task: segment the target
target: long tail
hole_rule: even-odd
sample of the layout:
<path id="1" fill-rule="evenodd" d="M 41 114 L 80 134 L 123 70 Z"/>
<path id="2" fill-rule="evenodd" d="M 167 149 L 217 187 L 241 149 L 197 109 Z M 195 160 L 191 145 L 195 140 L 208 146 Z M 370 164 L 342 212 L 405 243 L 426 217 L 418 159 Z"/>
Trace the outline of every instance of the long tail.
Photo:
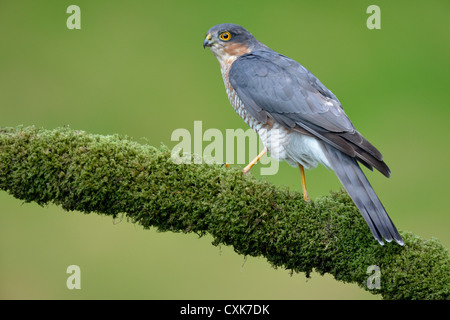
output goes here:
<path id="1" fill-rule="evenodd" d="M 393 239 L 400 245 L 405 245 L 395 226 L 389 217 L 384 207 L 378 198 L 369 182 L 355 159 L 327 144 L 323 144 L 326 146 L 328 160 L 332 166 L 335 173 L 351 198 L 365 219 L 373 235 L 378 242 L 383 245 L 383 238 L 390 243 Z"/>

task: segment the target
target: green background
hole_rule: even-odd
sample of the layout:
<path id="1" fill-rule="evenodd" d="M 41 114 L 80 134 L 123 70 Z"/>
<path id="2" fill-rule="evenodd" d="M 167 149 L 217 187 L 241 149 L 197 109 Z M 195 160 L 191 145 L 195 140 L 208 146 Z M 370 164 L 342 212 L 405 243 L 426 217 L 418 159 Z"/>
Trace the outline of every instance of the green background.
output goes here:
<path id="1" fill-rule="evenodd" d="M 398 228 L 412 232 L 426 238 L 435 237 L 450 248 L 448 190 L 450 174 L 448 138 L 449 110 L 448 103 L 450 40 L 448 17 L 450 6 L 448 1 L 148 1 L 10 1 L 0 0 L 0 126 L 32 125 L 49 129 L 65 125 L 92 133 L 128 135 L 138 142 L 173 147 L 170 134 L 179 127 L 192 131 L 194 120 L 203 120 L 203 129 L 248 129 L 229 105 L 216 59 L 209 50 L 203 50 L 202 44 L 206 31 L 215 24 L 226 22 L 241 24 L 268 46 L 298 61 L 314 73 L 339 99 L 358 130 L 381 151 L 392 171 L 391 179 L 387 179 L 380 174 L 368 172 L 368 177 Z M 238 256 L 230 247 L 213 247 L 209 235 L 201 238 L 193 234 L 160 233 L 154 230 L 146 230 L 127 222 L 93 214 L 67 213 L 52 205 L 45 207 L 24 203 L 0 191 L 0 298 L 7 299 L 272 299 L 379 299 L 355 284 L 344 284 L 314 272 L 309 280 L 302 274 L 289 275 L 288 270 L 274 269 L 262 258 Z M 314 198 L 340 188 L 337 178 L 323 167 L 307 172 L 308 193 Z M 299 171 L 282 162 L 278 175 L 260 177 L 301 191 Z M 381 30 L 368 30 L 366 8 L 373 3 L 381 7 Z M 81 267 L 81 290 L 68 290 L 66 268 L 73 263 Z M 68 30 L 66 9 L 71 3 L 81 7 L 81 30 Z"/>

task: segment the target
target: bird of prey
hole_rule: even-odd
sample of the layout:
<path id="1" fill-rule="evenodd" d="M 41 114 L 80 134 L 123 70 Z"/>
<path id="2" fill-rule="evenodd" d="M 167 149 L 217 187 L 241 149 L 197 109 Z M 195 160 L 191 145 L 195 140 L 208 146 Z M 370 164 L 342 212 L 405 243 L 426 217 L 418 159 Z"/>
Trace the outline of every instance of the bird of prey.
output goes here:
<path id="1" fill-rule="evenodd" d="M 386 211 L 360 167 L 358 162 L 372 170 L 377 168 L 385 177 L 390 177 L 390 170 L 383 160 L 382 154 L 357 131 L 343 109 L 337 97 L 329 90 L 308 70 L 297 62 L 271 49 L 256 39 L 249 31 L 238 25 L 226 23 L 213 26 L 207 33 L 203 43 L 204 48 L 209 47 L 219 62 L 224 83 L 229 100 L 236 112 L 259 136 L 266 148 L 244 169 L 245 173 L 268 151 L 273 158 L 286 161 L 291 165 L 300 169 L 304 200 L 309 201 L 306 186 L 304 169 L 314 168 L 320 163 L 334 172 L 363 216 L 376 240 L 383 246 L 383 239 L 390 243 L 394 239 L 400 246 L 405 244 Z"/>

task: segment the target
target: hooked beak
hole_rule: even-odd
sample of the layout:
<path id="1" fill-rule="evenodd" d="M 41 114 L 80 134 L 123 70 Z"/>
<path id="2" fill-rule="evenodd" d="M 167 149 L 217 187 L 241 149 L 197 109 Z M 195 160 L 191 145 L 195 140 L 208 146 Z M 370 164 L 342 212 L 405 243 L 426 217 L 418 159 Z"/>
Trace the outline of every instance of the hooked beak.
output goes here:
<path id="1" fill-rule="evenodd" d="M 211 47 L 213 43 L 211 34 L 209 33 L 208 33 L 203 43 L 203 47 L 205 48 L 206 47 Z"/>

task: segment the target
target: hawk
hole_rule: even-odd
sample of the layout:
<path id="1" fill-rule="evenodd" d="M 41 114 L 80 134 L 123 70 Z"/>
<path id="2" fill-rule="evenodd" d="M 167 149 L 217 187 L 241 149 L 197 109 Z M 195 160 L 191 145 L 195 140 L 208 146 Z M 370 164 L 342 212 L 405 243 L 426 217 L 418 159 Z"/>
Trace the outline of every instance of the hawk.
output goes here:
<path id="1" fill-rule="evenodd" d="M 204 48 L 209 47 L 219 62 L 224 83 L 229 100 L 235 110 L 248 126 L 257 132 L 266 148 L 242 171 L 246 172 L 267 152 L 279 161 L 285 160 L 291 165 L 300 169 L 304 199 L 309 202 L 304 169 L 315 168 L 319 163 L 333 170 L 366 221 L 374 237 L 382 245 L 393 240 L 404 246 L 402 238 L 357 162 L 372 170 L 376 169 L 386 176 L 390 177 L 390 170 L 383 160 L 382 154 L 358 132 L 344 111 L 337 97 L 329 90 L 308 70 L 297 62 L 271 49 L 256 39 L 249 31 L 238 25 L 225 23 L 214 26 L 207 33 L 203 43 Z"/>

